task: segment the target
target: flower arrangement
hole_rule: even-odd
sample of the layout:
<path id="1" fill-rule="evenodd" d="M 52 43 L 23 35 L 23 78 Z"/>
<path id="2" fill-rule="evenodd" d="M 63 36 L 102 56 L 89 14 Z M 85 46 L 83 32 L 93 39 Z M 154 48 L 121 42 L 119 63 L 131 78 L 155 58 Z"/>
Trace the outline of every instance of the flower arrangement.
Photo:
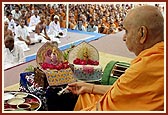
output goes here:
<path id="1" fill-rule="evenodd" d="M 57 70 L 66 69 L 70 67 L 68 61 L 63 61 L 65 62 L 61 62 L 56 65 L 48 63 L 42 63 L 41 66 L 44 70 L 48 69 L 52 69 L 50 70 L 55 69 Z"/>

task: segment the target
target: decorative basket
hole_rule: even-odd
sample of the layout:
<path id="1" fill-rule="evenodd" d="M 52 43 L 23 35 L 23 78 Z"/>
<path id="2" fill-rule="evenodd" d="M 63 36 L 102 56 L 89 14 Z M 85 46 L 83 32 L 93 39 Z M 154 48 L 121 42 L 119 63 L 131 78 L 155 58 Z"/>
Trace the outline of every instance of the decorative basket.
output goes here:
<path id="1" fill-rule="evenodd" d="M 76 81 L 76 79 L 73 74 L 73 72 L 69 66 L 69 63 L 67 62 L 65 62 L 65 60 L 62 52 L 59 50 L 58 45 L 59 44 L 51 42 L 47 42 L 38 50 L 36 60 L 38 66 L 45 72 L 49 86 L 55 86 L 67 84 Z M 53 57 L 51 56 L 55 56 L 55 58 Z M 66 65 L 64 64 L 66 63 Z"/>
<path id="2" fill-rule="evenodd" d="M 73 73 L 71 69 L 69 68 L 66 69 L 58 70 L 45 70 L 45 71 L 49 85 L 49 86 L 53 86 L 62 85 L 74 82 L 77 80 L 73 77 Z"/>

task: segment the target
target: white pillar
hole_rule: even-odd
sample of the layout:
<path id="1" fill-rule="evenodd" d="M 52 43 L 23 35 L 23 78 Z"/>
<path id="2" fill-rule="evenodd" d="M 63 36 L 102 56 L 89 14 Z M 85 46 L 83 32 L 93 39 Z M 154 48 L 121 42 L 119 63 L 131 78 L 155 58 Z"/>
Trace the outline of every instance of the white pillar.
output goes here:
<path id="1" fill-rule="evenodd" d="M 67 7 L 66 10 L 67 8 L 66 13 L 66 28 L 68 29 L 69 17 L 69 4 L 67 2 L 66 7 Z"/>

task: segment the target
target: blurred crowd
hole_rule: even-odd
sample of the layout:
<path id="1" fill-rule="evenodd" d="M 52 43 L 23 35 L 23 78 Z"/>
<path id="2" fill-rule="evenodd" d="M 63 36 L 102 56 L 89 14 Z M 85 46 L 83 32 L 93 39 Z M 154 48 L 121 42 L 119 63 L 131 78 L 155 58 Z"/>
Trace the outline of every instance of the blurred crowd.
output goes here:
<path id="1" fill-rule="evenodd" d="M 122 30 L 122 22 L 129 10 L 133 8 L 144 4 L 110 4 L 4 4 L 4 46 L 5 44 L 4 51 L 4 56 L 5 68 L 11 67 L 17 63 L 25 62 L 24 51 L 30 50 L 29 45 L 33 45 L 40 42 L 45 42 L 49 40 L 53 41 L 57 41 L 58 44 L 62 42 L 57 38 L 63 37 L 67 35 L 67 29 L 77 30 L 86 32 L 90 32 L 106 34 L 114 34 Z M 153 4 L 157 7 L 164 13 L 164 7 L 158 4 Z M 33 37 L 30 35 L 33 33 Z"/>
<path id="2" fill-rule="evenodd" d="M 68 9 L 69 10 L 68 15 L 68 26 L 67 28 L 72 29 L 74 29 L 84 31 L 101 33 L 106 34 L 112 34 L 122 30 L 122 21 L 129 10 L 137 6 L 142 4 L 91 4 L 69 4 Z M 19 23 L 19 19 L 21 18 L 25 20 L 26 27 L 27 26 L 29 26 L 30 22 L 31 16 L 33 16 L 35 12 L 33 11 L 38 11 L 38 15 L 42 15 L 45 16 L 45 22 L 48 27 L 50 23 L 50 22 L 54 20 L 54 16 L 57 15 L 59 16 L 60 26 L 62 28 L 66 28 L 66 25 L 67 8 L 66 4 L 5 4 L 4 8 L 5 18 L 7 18 L 11 16 L 16 24 L 16 27 Z M 164 11 L 164 7 L 160 6 L 159 4 L 155 4 L 155 6 L 159 8 L 160 10 Z"/>

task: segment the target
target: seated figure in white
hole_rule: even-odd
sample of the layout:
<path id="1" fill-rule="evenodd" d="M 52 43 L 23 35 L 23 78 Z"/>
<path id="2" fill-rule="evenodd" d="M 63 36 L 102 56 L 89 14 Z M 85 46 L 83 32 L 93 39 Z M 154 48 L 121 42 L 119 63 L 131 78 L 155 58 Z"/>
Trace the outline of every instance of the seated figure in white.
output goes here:
<path id="1" fill-rule="evenodd" d="M 15 34 L 16 24 L 12 16 L 12 13 L 8 12 L 10 13 L 7 13 L 7 17 L 4 21 L 8 22 L 8 29 L 10 29 L 11 30 L 13 34 Z"/>
<path id="2" fill-rule="evenodd" d="M 33 37 L 31 41 L 30 36 L 28 29 L 25 25 L 25 20 L 24 19 L 20 19 L 19 21 L 19 25 L 16 29 L 15 42 L 15 44 L 20 45 L 18 46 L 23 47 L 21 48 L 25 51 L 30 50 L 30 48 L 28 46 L 36 41 L 33 41 Z"/>
<path id="3" fill-rule="evenodd" d="M 87 27 L 87 32 L 91 32 L 98 33 L 98 26 L 95 24 L 96 22 L 92 20 L 88 26 Z"/>
<path id="4" fill-rule="evenodd" d="M 25 62 L 25 55 L 23 49 L 21 47 L 14 43 L 14 37 L 9 35 L 7 35 L 6 37 L 5 35 L 4 44 L 4 69 L 7 69 L 8 68 L 24 62 Z"/>
<path id="5" fill-rule="evenodd" d="M 36 25 L 40 22 L 40 18 L 39 14 L 38 16 L 39 12 L 38 10 L 34 10 L 34 16 L 33 14 L 30 18 L 30 22 L 28 28 L 29 32 L 34 32 L 35 30 Z"/>
<path id="6" fill-rule="evenodd" d="M 48 32 L 47 32 L 50 37 L 52 41 L 58 41 L 56 42 L 60 43 L 62 42 L 57 38 L 65 37 L 67 34 L 67 29 L 62 30 L 60 27 L 59 16 L 55 15 L 54 17 L 54 21 L 50 22 L 49 27 L 49 28 Z"/>

